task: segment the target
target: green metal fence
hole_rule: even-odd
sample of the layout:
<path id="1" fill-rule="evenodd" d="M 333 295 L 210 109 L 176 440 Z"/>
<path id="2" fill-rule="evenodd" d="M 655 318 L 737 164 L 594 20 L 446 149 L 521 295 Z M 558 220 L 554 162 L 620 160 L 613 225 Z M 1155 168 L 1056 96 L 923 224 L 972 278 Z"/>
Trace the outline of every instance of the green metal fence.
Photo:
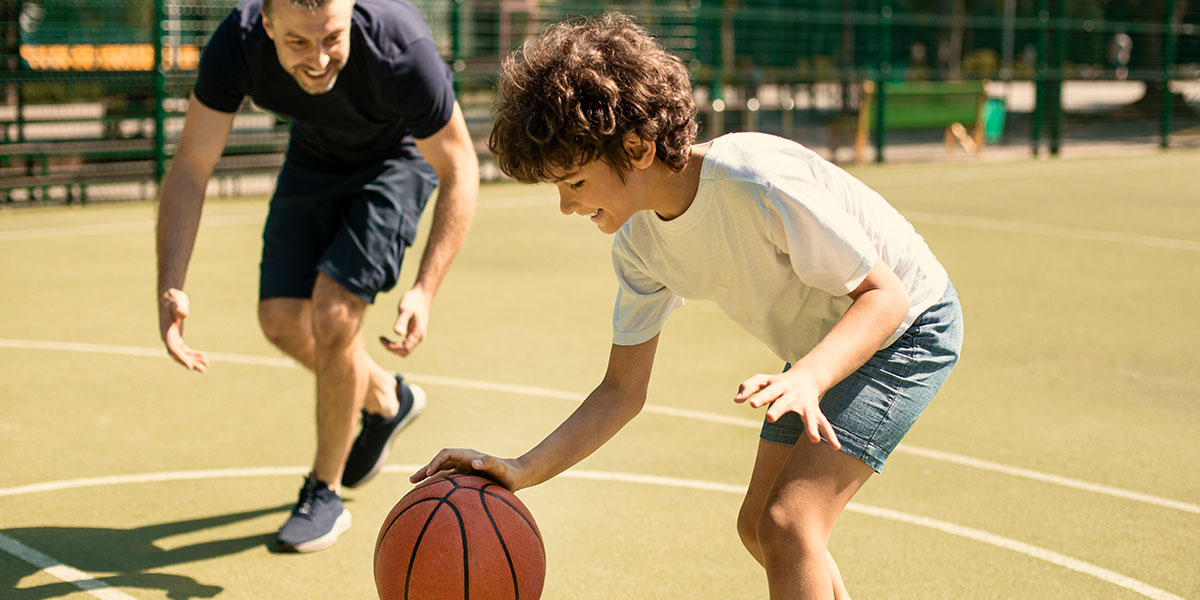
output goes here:
<path id="1" fill-rule="evenodd" d="M 1193 0 L 627 0 L 618 2 L 519 0 L 413 0 L 428 19 L 448 63 L 482 157 L 490 120 L 491 93 L 500 59 L 550 22 L 614 9 L 632 14 L 690 66 L 704 138 L 738 130 L 759 130 L 794 138 L 839 161 L 926 159 L 1004 153 L 1021 156 L 1079 151 L 1200 145 L 1200 2 Z M 234 4 L 229 0 L 0 0 L 0 204 L 150 196 L 174 149 L 198 57 L 209 34 Z M 238 117 L 229 148 L 217 171 L 218 181 L 273 174 L 287 140 L 286 124 L 248 103 Z M 983 89 L 966 99 L 956 90 Z"/>

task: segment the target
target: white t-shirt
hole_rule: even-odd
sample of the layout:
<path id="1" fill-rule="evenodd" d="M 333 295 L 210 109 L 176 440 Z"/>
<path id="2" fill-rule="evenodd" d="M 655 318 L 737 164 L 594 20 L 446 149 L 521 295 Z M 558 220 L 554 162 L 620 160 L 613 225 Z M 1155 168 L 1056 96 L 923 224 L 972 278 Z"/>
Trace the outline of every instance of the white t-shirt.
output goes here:
<path id="1" fill-rule="evenodd" d="M 843 315 L 852 301 L 847 295 L 861 284 L 879 256 L 891 267 L 907 290 L 911 305 L 903 322 L 883 345 L 890 345 L 929 307 L 939 300 L 947 288 L 948 274 L 913 227 L 874 190 L 797 142 L 761 133 L 734 133 L 715 139 L 703 160 L 698 191 L 692 204 L 681 216 L 666 222 L 650 210 L 636 212 L 615 236 L 611 255 L 620 285 L 613 314 L 614 344 L 637 345 L 659 333 L 670 313 L 687 299 L 713 300 L 733 321 L 764 343 L 783 360 L 795 362 L 813 348 Z"/>

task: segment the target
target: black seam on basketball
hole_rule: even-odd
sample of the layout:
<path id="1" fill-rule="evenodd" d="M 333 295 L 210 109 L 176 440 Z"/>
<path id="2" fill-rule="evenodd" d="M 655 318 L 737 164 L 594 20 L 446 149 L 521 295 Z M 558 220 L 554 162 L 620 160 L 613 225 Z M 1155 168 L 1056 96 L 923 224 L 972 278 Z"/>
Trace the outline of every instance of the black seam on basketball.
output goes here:
<path id="1" fill-rule="evenodd" d="M 480 489 L 481 494 L 486 494 L 508 505 L 527 524 L 538 539 L 544 560 L 545 556 L 544 543 L 539 531 L 531 519 L 528 518 L 510 502 L 503 496 L 490 492 L 486 491 L 486 488 L 491 486 L 486 486 Z"/>
<path id="2" fill-rule="evenodd" d="M 427 498 L 414 502 L 412 506 L 429 501 L 434 501 L 438 503 L 428 516 L 414 544 L 411 552 L 408 566 L 406 571 L 404 596 L 405 600 L 409 600 L 409 593 L 411 582 L 411 577 L 417 553 L 424 535 L 437 512 L 444 505 L 448 505 L 455 514 L 458 521 L 463 544 L 464 600 L 469 599 L 469 574 L 465 528 L 462 517 L 457 508 L 447 498 L 460 488 L 456 486 L 440 498 Z M 408 510 L 411 506 L 405 508 L 388 526 L 389 530 L 399 516 Z"/>
<path id="3" fill-rule="evenodd" d="M 493 515 L 485 499 L 488 496 L 497 497 L 491 493 L 482 488 L 478 490 L 480 503 L 491 524 L 504 552 L 510 571 L 512 578 L 514 594 L 514 600 L 520 600 L 520 594 L 517 575 L 514 563 L 504 538 L 500 531 Z"/>

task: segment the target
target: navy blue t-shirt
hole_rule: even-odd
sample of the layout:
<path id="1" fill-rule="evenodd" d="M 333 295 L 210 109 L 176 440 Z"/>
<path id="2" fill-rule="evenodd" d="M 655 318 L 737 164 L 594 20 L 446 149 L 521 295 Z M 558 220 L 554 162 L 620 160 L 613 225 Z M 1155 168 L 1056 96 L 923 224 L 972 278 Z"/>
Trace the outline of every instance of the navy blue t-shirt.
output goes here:
<path id="1" fill-rule="evenodd" d="M 432 136 L 450 120 L 455 100 L 449 68 L 440 56 L 427 24 L 417 9 L 406 0 L 357 0 L 353 11 L 349 57 L 330 92 L 310 96 L 279 63 L 274 45 L 262 25 L 261 0 L 246 0 L 237 5 L 214 32 L 201 57 L 194 93 L 204 105 L 221 112 L 237 112 L 245 96 L 250 96 L 257 105 L 292 121 L 290 151 L 337 164 L 360 164 L 399 156 L 419 156 L 412 139 Z"/>

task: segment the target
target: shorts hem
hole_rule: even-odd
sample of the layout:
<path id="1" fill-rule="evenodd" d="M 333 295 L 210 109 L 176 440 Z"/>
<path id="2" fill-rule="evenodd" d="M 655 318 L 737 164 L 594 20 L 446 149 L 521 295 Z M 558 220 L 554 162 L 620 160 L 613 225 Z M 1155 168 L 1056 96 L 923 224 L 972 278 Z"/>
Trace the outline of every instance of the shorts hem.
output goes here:
<path id="1" fill-rule="evenodd" d="M 881 473 L 889 455 L 886 451 L 865 441 L 835 424 L 834 429 L 841 444 L 840 451 L 863 462 L 877 473 Z M 776 427 L 771 423 L 765 421 L 760 437 L 763 441 L 793 446 L 806 435 L 803 430 L 798 431 Z M 827 439 L 822 435 L 823 443 L 828 443 Z"/>

